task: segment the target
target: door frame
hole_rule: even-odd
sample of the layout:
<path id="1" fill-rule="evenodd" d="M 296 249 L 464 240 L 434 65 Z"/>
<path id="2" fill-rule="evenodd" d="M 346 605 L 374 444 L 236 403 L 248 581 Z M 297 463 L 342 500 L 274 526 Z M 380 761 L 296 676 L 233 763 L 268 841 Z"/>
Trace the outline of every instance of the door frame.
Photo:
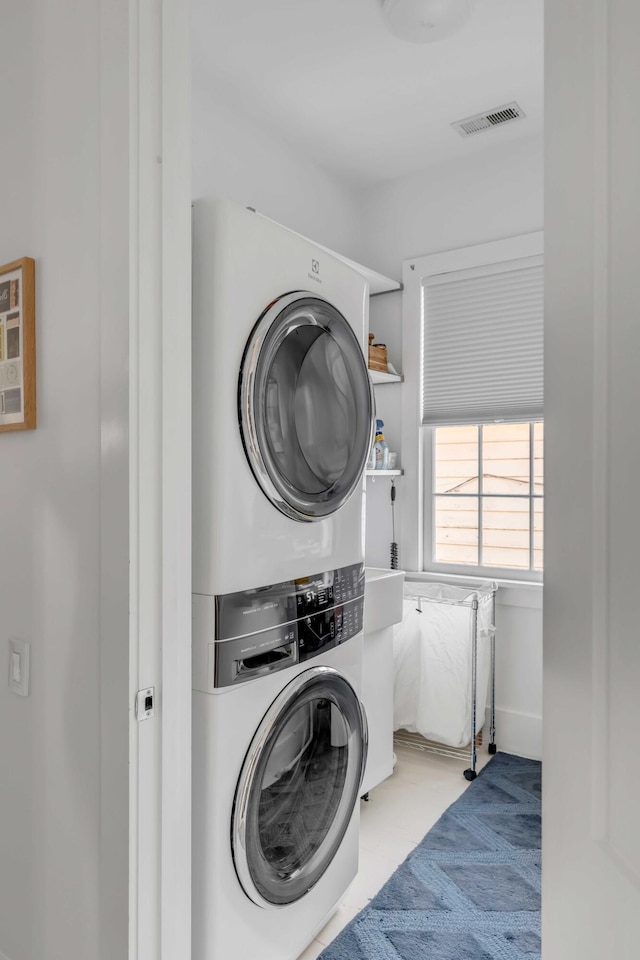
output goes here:
<path id="1" fill-rule="evenodd" d="M 129 960 L 156 960 L 191 956 L 191 169 L 189 0 L 129 0 L 129 511 L 129 681 Z M 155 688 L 155 716 L 138 721 L 135 710 L 136 692 L 147 687 Z"/>
<path id="2" fill-rule="evenodd" d="M 640 466 L 640 449 L 628 427 L 640 398 L 636 360 L 640 346 L 637 318 L 637 286 L 640 136 L 629 121 L 640 79 L 636 45 L 640 30 L 640 8 L 630 0 L 547 0 L 545 14 L 546 97 L 545 198 L 545 471 L 549 496 L 545 503 L 543 873 L 543 955 L 546 960 L 589 960 L 607 955 L 624 960 L 637 956 L 637 917 L 640 906 L 640 872 L 636 807 L 640 775 L 634 756 L 637 734 L 637 685 L 640 657 L 637 641 L 637 544 L 640 531 L 633 482 Z"/>

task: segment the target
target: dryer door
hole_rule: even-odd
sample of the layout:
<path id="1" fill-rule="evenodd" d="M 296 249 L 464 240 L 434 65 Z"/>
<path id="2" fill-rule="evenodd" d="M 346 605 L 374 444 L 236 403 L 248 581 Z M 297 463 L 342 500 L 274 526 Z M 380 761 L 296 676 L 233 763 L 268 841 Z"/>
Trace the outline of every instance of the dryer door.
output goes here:
<path id="1" fill-rule="evenodd" d="M 260 318 L 245 349 L 239 382 L 240 424 L 244 446 L 252 471 L 264 492 L 279 510 L 297 520 L 314 522 L 332 514 L 342 506 L 360 483 L 373 438 L 373 397 L 371 383 L 361 347 L 347 319 L 327 301 L 306 291 L 287 294 L 271 304 Z"/>
<path id="2" fill-rule="evenodd" d="M 320 879 L 336 854 L 346 832 L 358 797 L 366 760 L 367 744 L 366 720 L 356 693 L 343 676 L 333 668 L 320 666 L 298 675 L 277 697 L 258 729 L 245 759 L 236 791 L 232 828 L 233 855 L 237 873 L 247 895 L 257 904 L 266 907 L 286 905 L 302 898 Z"/>

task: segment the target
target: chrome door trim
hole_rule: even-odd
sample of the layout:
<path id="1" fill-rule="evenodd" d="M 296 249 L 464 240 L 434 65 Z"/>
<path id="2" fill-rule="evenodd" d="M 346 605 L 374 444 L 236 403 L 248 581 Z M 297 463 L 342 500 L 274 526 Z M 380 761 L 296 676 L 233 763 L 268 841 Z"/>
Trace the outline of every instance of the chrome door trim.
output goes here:
<path id="1" fill-rule="evenodd" d="M 353 692 L 355 701 L 359 708 L 362 733 L 362 754 L 358 787 L 361 786 L 366 766 L 368 747 L 368 725 L 363 704 L 344 675 L 333 667 L 317 666 L 305 671 L 292 680 L 278 695 L 263 718 L 253 738 L 243 764 L 236 791 L 232 820 L 232 851 L 235 868 L 242 886 L 249 897 L 259 906 L 270 909 L 281 909 L 291 904 L 277 904 L 264 898 L 254 884 L 247 856 L 247 845 L 248 807 L 257 767 L 264 752 L 265 746 L 275 727 L 279 717 L 289 704 L 296 700 L 301 691 L 316 679 L 329 678 L 339 679 L 348 685 Z M 342 808 L 347 804 L 343 794 L 336 817 L 343 813 L 347 826 L 359 797 L 358 790 L 353 807 L 348 813 Z M 322 848 L 321 844 L 309 862 L 311 868 L 319 861 Z"/>
<path id="2" fill-rule="evenodd" d="M 310 298 L 324 303 L 340 316 L 340 311 L 328 300 L 311 291 L 294 291 L 278 298 L 267 307 L 252 332 L 245 349 L 240 372 L 238 396 L 240 427 L 246 454 L 257 480 L 268 497 L 281 512 L 293 519 L 304 522 L 320 521 L 338 510 L 351 496 L 357 487 L 357 482 L 336 501 L 331 512 L 319 515 L 299 509 L 290 503 L 277 488 L 270 476 L 259 443 L 254 396 L 256 374 L 265 337 L 280 314 L 291 305 Z M 361 473 L 364 471 L 373 440 L 375 401 L 372 383 L 368 373 L 365 359 L 360 348 L 360 353 L 367 378 L 371 416 L 371 432 L 368 447 L 363 456 Z M 304 321 L 304 325 L 324 327 L 311 312 L 301 310 L 300 314 L 295 314 L 286 330 L 285 337 Z M 348 329 L 357 341 L 355 334 L 347 320 L 343 318 Z"/>

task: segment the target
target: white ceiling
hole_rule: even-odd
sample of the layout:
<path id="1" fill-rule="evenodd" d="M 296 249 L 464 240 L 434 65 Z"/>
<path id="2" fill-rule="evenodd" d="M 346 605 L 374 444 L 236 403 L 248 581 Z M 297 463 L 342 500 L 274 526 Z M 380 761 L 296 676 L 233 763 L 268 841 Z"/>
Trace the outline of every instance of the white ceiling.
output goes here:
<path id="1" fill-rule="evenodd" d="M 478 0 L 473 17 L 457 35 L 433 44 L 421 45 L 399 41 L 387 31 L 380 15 L 379 0 L 192 0 L 194 77 L 198 98 L 223 95 L 320 165 L 351 182 L 362 185 L 402 176 L 474 153 L 491 145 L 542 133 L 543 104 L 543 0 Z M 462 139 L 450 123 L 509 102 L 516 99 L 527 118 Z"/>

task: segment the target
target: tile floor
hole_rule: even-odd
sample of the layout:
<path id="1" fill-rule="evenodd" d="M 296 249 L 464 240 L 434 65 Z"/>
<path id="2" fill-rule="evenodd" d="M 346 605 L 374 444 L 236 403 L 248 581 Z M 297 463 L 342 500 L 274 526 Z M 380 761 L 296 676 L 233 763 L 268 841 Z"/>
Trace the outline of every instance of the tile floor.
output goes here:
<path id="1" fill-rule="evenodd" d="M 357 877 L 345 894 L 335 914 L 298 960 L 314 960 L 352 918 L 363 909 L 413 848 L 418 844 L 443 813 L 462 793 L 468 785 L 462 774 L 469 762 L 441 757 L 428 752 L 397 744 L 395 748 L 397 760 L 393 775 L 372 791 L 368 802 L 361 801 L 360 866 Z M 478 752 L 478 770 L 490 759 L 485 749 Z"/>

